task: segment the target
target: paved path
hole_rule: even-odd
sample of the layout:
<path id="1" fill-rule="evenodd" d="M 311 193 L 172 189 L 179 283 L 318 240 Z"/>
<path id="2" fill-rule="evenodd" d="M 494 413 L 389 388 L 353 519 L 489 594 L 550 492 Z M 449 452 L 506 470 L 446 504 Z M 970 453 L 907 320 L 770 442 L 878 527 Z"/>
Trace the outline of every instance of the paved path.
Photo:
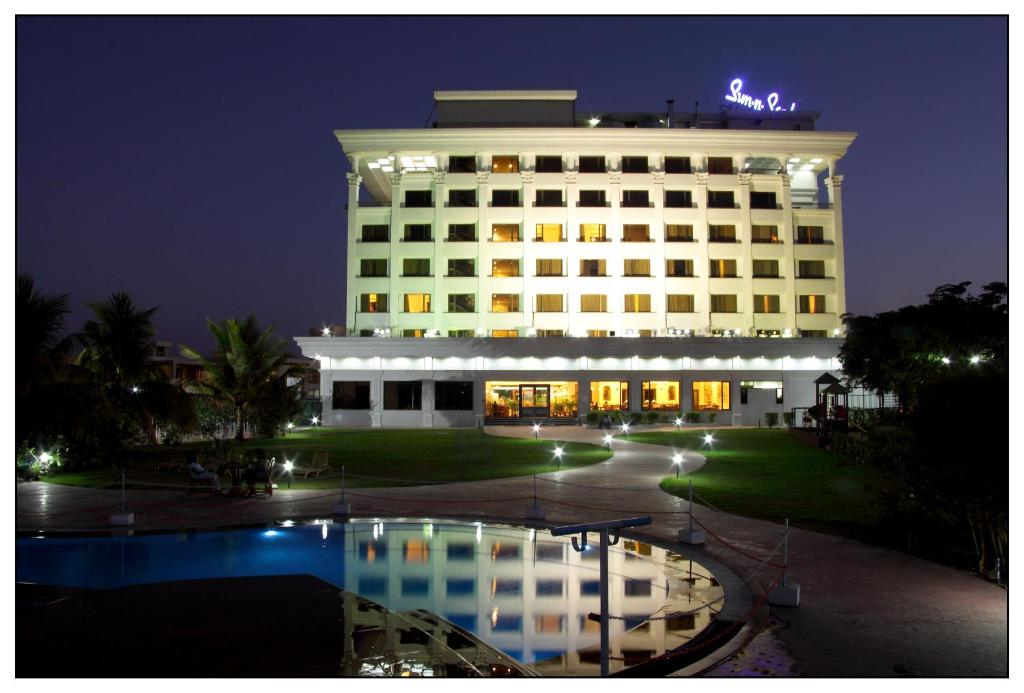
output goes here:
<path id="1" fill-rule="evenodd" d="M 1007 592 L 971 575 L 892 551 L 829 535 L 794 529 L 790 539 L 790 574 L 802 587 L 800 608 L 772 610 L 779 618 L 732 659 L 713 670 L 712 675 L 890 676 L 904 674 L 923 676 L 1007 675 L 1008 671 Z M 615 440 L 615 457 L 602 464 L 539 476 L 538 491 L 549 522 L 570 523 L 612 516 L 651 514 L 655 523 L 642 533 L 663 542 L 672 541 L 685 518 L 687 502 L 656 490 L 658 481 L 673 472 L 670 448 Z M 530 477 L 405 488 L 358 489 L 348 494 L 355 515 L 460 517 L 519 521 L 532 503 L 533 482 Z M 182 529 L 241 524 L 305 516 L 329 516 L 338 493 L 278 490 L 272 498 L 234 500 L 184 496 L 183 491 L 128 492 L 138 529 Z M 18 529 L 105 528 L 108 514 L 117 508 L 118 492 L 23 482 L 17 486 Z M 694 515 L 732 546 L 728 548 L 712 537 L 702 553 L 744 575 L 756 564 L 735 550 L 763 557 L 777 545 L 782 529 L 777 524 L 715 512 L 698 505 Z M 542 438 L 600 443 L 603 433 L 589 429 L 547 427 Z M 528 427 L 489 428 L 490 434 L 532 436 Z M 698 455 L 688 454 L 684 472 L 704 463 Z M 757 577 L 767 580 L 766 568 Z"/>

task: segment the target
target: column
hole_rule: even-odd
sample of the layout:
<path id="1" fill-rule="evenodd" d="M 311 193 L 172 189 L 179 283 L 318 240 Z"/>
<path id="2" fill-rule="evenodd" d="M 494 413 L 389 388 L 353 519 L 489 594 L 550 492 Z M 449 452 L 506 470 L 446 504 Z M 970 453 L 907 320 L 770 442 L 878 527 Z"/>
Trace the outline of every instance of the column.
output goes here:
<path id="1" fill-rule="evenodd" d="M 784 278 L 784 292 L 780 300 L 785 318 L 785 325 L 795 337 L 797 333 L 795 321 L 796 299 L 795 279 L 796 275 L 795 250 L 795 235 L 791 188 L 792 176 L 782 172 L 781 176 L 782 190 L 783 226 L 779 230 L 779 234 L 784 244 L 784 258 L 781 264 Z"/>
<path id="2" fill-rule="evenodd" d="M 534 242 L 537 219 L 535 212 L 535 191 L 534 178 L 535 156 L 531 154 L 522 154 L 521 170 L 523 217 L 521 236 L 523 251 L 520 260 L 521 287 L 520 304 L 522 319 L 522 325 L 519 329 L 520 336 L 525 337 L 528 329 L 534 327 L 534 299 L 536 282 L 532 281 L 536 271 L 536 260 L 541 248 L 550 247 Z"/>
<path id="3" fill-rule="evenodd" d="M 403 285 L 401 281 L 396 282 L 395 278 L 400 276 L 402 267 L 396 265 L 396 258 L 400 258 L 401 239 L 404 233 L 403 222 L 403 216 L 401 212 L 401 184 L 402 174 L 397 170 L 390 174 L 391 190 L 391 205 L 389 240 L 389 275 L 388 322 L 394 337 L 401 337 L 401 312 L 404 308 L 401 289 Z M 400 166 L 399 153 L 395 153 L 395 167 Z"/>
<path id="4" fill-rule="evenodd" d="M 357 240 L 360 234 L 360 230 L 358 226 L 358 205 L 359 189 L 362 179 L 359 174 L 351 172 L 346 174 L 348 185 L 347 220 L 347 265 L 345 318 L 346 334 L 358 333 L 356 325 L 356 303 L 359 297 L 353 294 L 351 279 L 358 275 L 358 263 Z"/>
<path id="5" fill-rule="evenodd" d="M 447 188 L 446 184 L 447 172 L 443 170 L 437 170 L 432 173 L 433 183 L 434 218 L 432 223 L 433 245 L 433 251 L 431 261 L 431 272 L 433 276 L 432 289 L 432 305 L 431 328 L 439 331 L 441 337 L 447 336 L 444 321 L 444 313 L 447 308 L 447 295 L 444 291 L 444 276 L 446 268 L 442 266 L 444 255 L 443 251 L 445 239 L 447 235 L 446 220 Z"/>
<path id="6" fill-rule="evenodd" d="M 696 198 L 698 224 L 694 230 L 694 237 L 699 246 L 696 253 L 695 263 L 703 265 L 695 268 L 696 276 L 702 278 L 700 284 L 703 288 L 703 295 L 695 297 L 695 311 L 701 314 L 706 326 L 704 335 L 710 335 L 711 326 L 709 269 L 710 265 L 707 212 L 707 192 L 708 174 L 704 172 L 698 172 L 694 174 L 697 183 Z M 695 329 L 695 335 L 700 333 Z"/>
<path id="7" fill-rule="evenodd" d="M 383 373 L 379 371 L 371 373 L 370 388 L 370 424 L 373 428 L 382 426 L 383 396 Z"/>
<path id="8" fill-rule="evenodd" d="M 486 276 L 490 273 L 491 249 L 489 243 L 491 235 L 491 228 L 489 220 L 489 206 L 490 202 L 489 179 L 490 160 L 488 157 L 485 164 L 479 161 L 477 174 L 479 203 L 478 210 L 477 237 L 477 258 L 476 262 L 477 288 L 476 302 L 477 318 L 477 329 L 484 328 L 484 336 L 489 335 L 489 327 L 488 322 L 485 318 L 490 307 L 489 282 Z M 487 252 L 482 251 L 486 248 Z"/>
<path id="9" fill-rule="evenodd" d="M 563 255 L 565 280 L 563 284 L 566 316 L 565 328 L 567 337 L 572 336 L 576 321 L 572 318 L 579 312 L 580 292 L 571 290 L 572 283 L 570 278 L 576 276 L 579 270 L 580 248 L 583 245 L 578 243 L 579 232 L 578 199 L 579 194 L 577 181 L 578 171 L 578 157 L 573 154 L 568 154 L 565 160 L 566 169 L 565 174 L 566 234 L 567 241 L 566 250 Z"/>
<path id="10" fill-rule="evenodd" d="M 753 277 L 750 208 L 750 186 L 752 174 L 740 172 L 738 176 L 740 185 L 739 194 L 739 202 L 741 211 L 739 228 L 737 230 L 737 239 L 742 245 L 743 254 L 741 260 L 738 264 L 738 270 L 743 278 L 744 295 L 737 299 L 744 301 L 740 309 L 743 315 L 745 330 L 748 334 L 753 335 Z"/>
<path id="11" fill-rule="evenodd" d="M 422 423 L 423 427 L 433 427 L 434 400 L 435 394 L 435 381 L 431 379 L 425 379 L 421 381 L 421 401 Z"/>
<path id="12" fill-rule="evenodd" d="M 838 317 L 846 312 L 845 293 L 845 275 L 841 187 L 843 180 L 843 175 L 831 175 L 825 182 L 832 208 L 834 232 L 836 293 L 835 298 L 835 312 Z M 834 168 L 834 164 L 830 161 L 830 173 Z M 837 316 L 837 327 L 840 327 Z"/>
<path id="13" fill-rule="evenodd" d="M 609 318 L 606 323 L 609 332 L 614 330 L 617 336 L 622 336 L 622 322 L 621 318 L 624 305 L 622 285 L 623 261 L 627 248 L 623 243 L 623 228 L 621 208 L 621 154 L 608 154 L 607 161 L 609 175 L 611 211 L 609 226 L 606 232 L 619 251 L 608 259 L 606 271 L 611 275 L 607 284 L 607 308 L 609 312 Z"/>

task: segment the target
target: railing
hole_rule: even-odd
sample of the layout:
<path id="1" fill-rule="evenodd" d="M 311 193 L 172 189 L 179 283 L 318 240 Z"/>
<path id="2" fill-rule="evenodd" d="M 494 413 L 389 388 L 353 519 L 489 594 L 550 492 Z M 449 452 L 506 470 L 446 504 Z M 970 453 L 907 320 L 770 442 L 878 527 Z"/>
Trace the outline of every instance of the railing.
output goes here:
<path id="1" fill-rule="evenodd" d="M 683 203 L 666 201 L 664 205 L 666 209 L 667 208 L 696 208 L 697 206 L 695 202 Z"/>
<path id="2" fill-rule="evenodd" d="M 666 237 L 664 242 L 696 242 L 696 239 L 692 237 L 687 238 L 677 237 Z"/>
<path id="3" fill-rule="evenodd" d="M 532 206 L 535 207 L 566 207 L 566 201 L 533 201 Z"/>
<path id="4" fill-rule="evenodd" d="M 774 205 L 762 204 L 755 205 L 751 203 L 750 209 L 765 210 L 782 210 L 782 205 L 778 204 Z"/>
<path id="5" fill-rule="evenodd" d="M 433 239 L 431 237 L 421 238 L 415 238 L 405 237 L 401 239 L 400 238 L 400 242 L 433 242 Z"/>
<path id="6" fill-rule="evenodd" d="M 356 242 L 367 243 L 386 243 L 390 242 L 390 238 L 367 238 L 358 238 Z"/>
<path id="7" fill-rule="evenodd" d="M 522 207 L 523 205 L 522 201 L 516 201 L 498 202 L 492 201 L 488 203 L 488 207 L 497 208 L 505 207 L 512 208 Z"/>
<path id="8" fill-rule="evenodd" d="M 714 202 L 709 199 L 707 207 L 711 209 L 739 209 L 740 207 L 738 203 L 732 202 L 727 203 L 725 202 Z"/>
<path id="9" fill-rule="evenodd" d="M 795 244 L 800 245 L 833 245 L 833 241 L 829 240 L 821 239 L 799 239 L 799 238 L 794 241 Z"/>
<path id="10" fill-rule="evenodd" d="M 368 201 L 357 201 L 357 207 L 375 208 L 386 207 L 392 207 L 392 201 L 385 201 L 372 200 Z"/>
<path id="11" fill-rule="evenodd" d="M 760 274 L 754 273 L 756 274 L 752 274 L 752 278 L 759 279 L 767 279 L 774 278 L 778 279 L 785 278 L 780 275 L 776 274 Z"/>
<path id="12" fill-rule="evenodd" d="M 467 238 L 455 238 L 449 237 L 443 240 L 446 242 L 477 242 L 477 237 Z"/>
<path id="13" fill-rule="evenodd" d="M 751 239 L 751 243 L 762 244 L 781 244 L 784 242 L 778 239 Z"/>
<path id="14" fill-rule="evenodd" d="M 461 207 L 468 208 L 475 208 L 479 206 L 476 200 L 471 201 L 450 201 L 446 202 L 444 206 L 447 208 L 457 208 Z"/>
<path id="15" fill-rule="evenodd" d="M 610 201 L 585 201 L 581 200 L 577 202 L 577 207 L 584 207 L 588 208 L 591 207 L 595 208 L 602 207 L 610 207 L 611 205 Z"/>
<path id="16" fill-rule="evenodd" d="M 653 208 L 655 203 L 648 201 L 629 201 L 623 200 L 620 204 L 621 207 L 626 208 Z"/>
<path id="17" fill-rule="evenodd" d="M 403 208 L 432 208 L 434 205 L 432 201 L 430 202 L 404 202 L 399 205 Z"/>
<path id="18" fill-rule="evenodd" d="M 719 238 L 709 237 L 708 242 L 711 243 L 738 243 L 741 241 L 736 238 Z"/>
<path id="19" fill-rule="evenodd" d="M 808 209 L 832 209 L 834 205 L 830 202 L 801 202 L 793 201 L 791 206 L 795 209 L 803 208 Z"/>
<path id="20" fill-rule="evenodd" d="M 611 239 L 607 238 L 590 238 L 578 237 L 576 242 L 591 243 L 595 243 L 610 242 Z"/>

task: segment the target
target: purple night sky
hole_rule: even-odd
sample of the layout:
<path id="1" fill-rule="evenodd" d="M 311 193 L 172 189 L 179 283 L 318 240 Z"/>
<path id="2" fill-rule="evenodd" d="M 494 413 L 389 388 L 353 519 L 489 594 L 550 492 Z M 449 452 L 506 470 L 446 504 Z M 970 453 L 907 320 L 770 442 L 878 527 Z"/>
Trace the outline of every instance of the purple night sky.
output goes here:
<path id="1" fill-rule="evenodd" d="M 1005 18 L 250 18 L 36 18 L 16 20 L 17 267 L 47 293 L 70 292 L 74 308 L 66 326 L 76 331 L 88 315 L 84 305 L 124 288 L 144 307 L 155 306 L 158 338 L 210 348 L 205 318 L 242 317 L 250 311 L 285 337 L 307 333 L 308 327 L 344 322 L 346 160 L 331 131 L 337 128 L 418 128 L 429 119 L 433 89 L 576 88 L 578 110 L 662 110 L 670 97 L 678 110 L 716 111 L 731 77 L 742 76 L 751 90 L 777 89 L 803 109 L 821 111 L 818 128 L 860 133 L 842 162 L 848 310 L 867 314 L 919 302 L 938 284 L 972 280 L 976 285 L 1007 279 L 1007 22 Z"/>

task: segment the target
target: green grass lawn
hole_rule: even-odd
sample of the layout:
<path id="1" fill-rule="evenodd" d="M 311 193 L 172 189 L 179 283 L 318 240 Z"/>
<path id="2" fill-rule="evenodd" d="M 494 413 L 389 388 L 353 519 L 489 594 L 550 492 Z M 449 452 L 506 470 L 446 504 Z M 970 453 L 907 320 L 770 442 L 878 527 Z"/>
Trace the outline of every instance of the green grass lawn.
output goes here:
<path id="1" fill-rule="evenodd" d="M 701 452 L 708 458 L 706 464 L 698 470 L 677 480 L 671 476 L 661 482 L 662 490 L 686 498 L 688 482 L 692 479 L 695 491 L 720 510 L 740 515 L 782 522 L 787 516 L 794 526 L 864 539 L 879 516 L 872 503 L 872 470 L 843 463 L 840 458 L 803 443 L 782 430 L 754 429 L 718 429 L 712 430 L 715 439 L 710 449 L 703 442 L 704 430 L 630 433 L 630 440 Z"/>
<path id="2" fill-rule="evenodd" d="M 346 487 L 393 486 L 415 485 L 419 481 L 470 481 L 519 476 L 556 470 L 552 441 L 491 436 L 478 429 L 308 429 L 290 433 L 285 438 L 246 440 L 242 447 L 246 449 L 262 448 L 280 464 L 286 459 L 308 462 L 319 447 L 328 450 L 330 465 L 336 473 L 346 466 Z M 132 450 L 128 481 L 181 484 L 189 482 L 184 472 L 156 472 L 155 467 L 165 460 L 184 460 L 187 450 L 204 448 L 202 443 L 177 447 L 151 446 Z M 120 475 L 110 469 L 85 472 L 60 473 L 44 478 L 49 482 L 80 486 L 99 487 L 116 485 Z M 604 461 L 610 454 L 600 446 L 577 443 L 561 443 L 564 451 L 561 468 L 579 467 Z M 302 481 L 301 477 L 293 482 L 292 489 L 321 489 L 341 487 L 339 477 Z M 385 480 L 361 479 L 354 475 L 381 477 Z M 278 484 L 286 488 L 287 477 L 279 477 Z"/>

